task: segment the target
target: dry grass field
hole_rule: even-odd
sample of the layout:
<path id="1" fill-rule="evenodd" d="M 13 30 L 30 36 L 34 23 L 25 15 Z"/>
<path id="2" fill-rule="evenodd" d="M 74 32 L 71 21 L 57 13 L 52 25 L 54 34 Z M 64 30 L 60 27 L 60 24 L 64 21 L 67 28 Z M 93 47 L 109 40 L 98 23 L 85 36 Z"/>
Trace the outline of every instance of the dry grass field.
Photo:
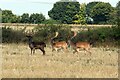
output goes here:
<path id="1" fill-rule="evenodd" d="M 45 50 L 46 50 L 46 54 L 47 55 L 43 56 L 41 51 L 40 50 L 36 50 L 35 54 L 33 55 L 30 54 L 30 50 L 27 44 L 2 44 L 2 77 L 5 78 L 117 78 L 118 76 L 118 49 L 116 48 L 104 49 L 99 47 L 99 48 L 94 47 L 94 48 L 91 49 L 92 54 L 90 55 L 86 52 L 82 50 L 79 54 L 73 54 L 71 50 L 68 50 L 70 51 L 66 53 L 60 52 L 52 52 L 50 47 L 46 47 Z"/>

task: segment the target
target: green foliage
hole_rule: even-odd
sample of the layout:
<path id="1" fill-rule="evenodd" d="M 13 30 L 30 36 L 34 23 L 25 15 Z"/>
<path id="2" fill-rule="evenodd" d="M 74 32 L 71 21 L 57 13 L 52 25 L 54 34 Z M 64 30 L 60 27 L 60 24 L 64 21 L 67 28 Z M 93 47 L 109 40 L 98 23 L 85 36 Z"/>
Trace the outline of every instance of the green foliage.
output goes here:
<path id="1" fill-rule="evenodd" d="M 30 22 L 29 18 L 29 14 L 27 13 L 23 13 L 21 16 L 21 22 L 24 23 L 29 23 Z"/>
<path id="2" fill-rule="evenodd" d="M 34 13 L 30 15 L 28 13 L 24 13 L 20 16 L 18 16 L 14 14 L 13 14 L 11 10 L 1 10 L 2 12 L 2 23 L 33 23 L 38 24 L 42 23 L 45 19 L 44 15 L 42 14 Z"/>
<path id="3" fill-rule="evenodd" d="M 17 22 L 17 16 L 13 14 L 11 10 L 2 10 L 2 23 L 12 23 Z"/>
<path id="4" fill-rule="evenodd" d="M 67 40 L 68 38 L 68 36 L 70 32 L 71 31 L 69 26 L 65 25 L 55 25 L 49 24 L 51 25 L 39 26 L 33 30 L 35 30 L 35 36 L 34 34 L 35 39 L 34 37 L 35 40 L 43 41 L 50 42 L 50 39 L 55 36 L 55 32 L 59 32 L 58 39 L 59 41 L 63 40 Z"/>
<path id="5" fill-rule="evenodd" d="M 38 24 L 42 23 L 43 20 L 44 22 L 45 18 L 43 14 L 34 13 L 30 15 L 28 13 L 24 13 L 21 17 L 21 23 L 29 23 Z"/>
<path id="6" fill-rule="evenodd" d="M 20 42 L 24 42 L 25 38 L 25 34 L 24 34 L 23 30 L 16 30 L 18 31 L 13 30 L 10 28 L 2 27 L 2 42 L 5 43 L 12 43 L 12 42 L 16 43 Z"/>
<path id="7" fill-rule="evenodd" d="M 107 23 L 107 20 L 108 22 L 110 18 L 110 14 L 113 10 L 113 7 L 108 3 L 100 2 L 101 3 L 97 3 L 93 8 L 91 11 L 91 15 L 94 20 L 94 23 L 98 24 L 99 23 Z"/>
<path id="8" fill-rule="evenodd" d="M 72 21 L 76 24 L 85 24 L 86 22 L 86 4 L 81 4 L 80 7 L 79 13 L 74 16 L 74 21 Z"/>
<path id="9" fill-rule="evenodd" d="M 73 1 L 69 2 L 69 0 L 65 2 L 61 2 L 61 1 L 55 3 L 53 7 L 48 13 L 48 14 L 50 17 L 51 18 L 55 20 L 59 20 L 63 23 L 69 23 L 67 24 L 73 23 L 73 17 L 78 13 L 80 9 L 80 5 L 79 2 L 73 2 L 75 1 L 71 2 Z"/>
<path id="10" fill-rule="evenodd" d="M 119 44 L 117 44 L 115 45 L 119 45 L 120 47 L 120 45 L 119 41 L 120 41 L 120 30 L 114 26 L 115 27 L 110 28 L 108 27 L 102 28 L 98 28 L 94 30 L 84 31 L 80 31 L 74 40 L 74 42 L 83 41 L 87 41 L 93 44 L 94 45 L 97 43 L 103 43 L 107 42 L 108 43 L 113 43 L 113 44 L 117 42 L 118 43 L 119 43 Z"/>
<path id="11" fill-rule="evenodd" d="M 60 24 L 61 22 L 57 20 L 49 19 L 46 20 L 41 23 L 44 24 Z"/>
<path id="12" fill-rule="evenodd" d="M 94 6 L 98 3 L 101 3 L 99 2 L 93 1 L 95 2 L 91 2 L 86 5 L 86 14 L 91 17 L 91 12 Z"/>
<path id="13" fill-rule="evenodd" d="M 34 13 L 30 15 L 27 13 L 25 13 L 19 16 L 14 14 L 13 14 L 11 10 L 1 10 L 0 8 L 0 11 L 2 11 L 2 23 L 30 23 L 41 24 L 39 23 L 48 24 L 57 24 L 61 23 L 70 24 L 74 23 L 77 24 L 92 24 L 94 22 L 96 24 L 118 24 L 116 25 L 120 26 L 120 10 L 119 6 L 120 4 L 120 0 L 118 3 L 116 7 L 114 8 L 108 3 L 100 2 L 96 2 L 96 1 L 88 3 L 87 5 L 83 4 L 82 3 L 80 7 L 79 1 L 78 3 L 76 0 L 61 0 L 57 2 L 56 2 L 53 7 L 49 12 L 48 10 L 48 15 L 49 15 L 51 19 L 47 20 L 45 18 L 43 14 Z"/>
<path id="14" fill-rule="evenodd" d="M 43 22 L 42 21 L 46 20 L 45 19 L 44 15 L 42 14 L 35 13 L 34 15 L 34 13 L 30 15 L 30 23 L 38 24 Z"/>
<path id="15" fill-rule="evenodd" d="M 109 23 L 112 24 L 110 23 L 117 25 L 119 28 L 120 26 L 120 1 L 119 1 L 116 6 L 117 7 L 113 8 L 113 10 L 110 14 L 110 18 Z"/>
<path id="16" fill-rule="evenodd" d="M 117 10 L 117 21 L 116 19 L 117 23 L 117 24 L 120 30 L 120 0 L 117 4 L 116 8 Z"/>
<path id="17" fill-rule="evenodd" d="M 2 11 L 0 7 L 0 22 L 2 22 Z"/>
<path id="18" fill-rule="evenodd" d="M 108 23 L 113 25 L 117 24 L 117 9 L 115 8 L 114 7 L 112 12 L 110 12 L 110 18 L 108 22 Z"/>
<path id="19" fill-rule="evenodd" d="M 71 40 L 74 42 L 83 41 L 87 41 L 91 43 L 91 44 L 95 46 L 98 43 L 103 43 L 107 42 L 109 46 L 109 44 L 114 44 L 120 46 L 120 31 L 119 27 L 114 26 L 110 28 L 109 27 L 99 28 L 98 28 L 94 30 L 84 31 L 80 31 L 76 37 Z M 54 24 L 46 25 L 48 24 L 45 25 L 36 27 L 34 30 L 33 39 L 35 41 L 43 41 L 47 43 L 50 43 L 50 39 L 54 37 L 55 36 L 55 32 L 59 32 L 59 34 L 57 38 L 57 41 L 68 41 L 72 35 L 73 35 L 69 26 L 65 25 L 52 25 Z M 25 37 L 24 29 L 20 30 L 13 30 L 10 28 L 3 27 L 2 30 L 2 42 L 5 43 L 13 43 L 26 42 L 27 40 L 26 35 Z"/>

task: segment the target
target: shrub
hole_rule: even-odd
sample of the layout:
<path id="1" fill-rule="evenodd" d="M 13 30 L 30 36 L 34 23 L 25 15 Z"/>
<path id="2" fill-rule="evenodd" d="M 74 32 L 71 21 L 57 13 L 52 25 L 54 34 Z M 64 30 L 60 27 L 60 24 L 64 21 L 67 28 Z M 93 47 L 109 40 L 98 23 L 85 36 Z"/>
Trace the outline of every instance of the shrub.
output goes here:
<path id="1" fill-rule="evenodd" d="M 13 43 L 23 42 L 25 39 L 25 35 L 23 31 L 24 30 L 17 30 L 17 31 L 10 28 L 2 27 L 2 42 L 5 43 L 10 43 L 15 42 Z"/>
<path id="2" fill-rule="evenodd" d="M 76 38 L 75 39 L 76 43 L 78 41 L 88 41 L 94 45 L 94 44 L 99 43 L 107 43 L 105 42 L 110 43 L 114 43 L 112 44 L 117 43 L 119 43 L 116 45 L 119 45 L 120 35 L 120 31 L 117 27 L 113 27 L 109 28 L 110 27 L 106 27 L 102 28 L 98 28 L 94 30 L 86 31 L 79 32 Z"/>
<path id="3" fill-rule="evenodd" d="M 51 25 L 39 26 L 34 29 L 35 31 L 35 35 L 34 33 L 35 38 L 33 39 L 37 40 L 42 41 L 50 42 L 50 40 L 54 35 L 55 37 L 55 32 L 59 32 L 58 39 L 59 41 L 63 40 L 67 40 L 69 35 L 71 31 L 69 26 L 65 25 L 57 25 L 49 24 Z"/>
<path id="4" fill-rule="evenodd" d="M 99 28 L 92 30 L 94 29 L 87 31 L 82 31 L 78 32 L 78 35 L 74 38 L 71 40 L 74 42 L 83 41 L 87 41 L 94 45 L 103 43 L 107 43 L 108 45 L 110 44 L 114 44 L 120 46 L 120 31 L 119 27 L 114 26 L 110 28 L 107 27 L 103 28 Z M 55 32 L 59 32 L 59 34 L 57 38 L 57 41 L 67 41 L 73 34 L 71 30 L 70 26 L 64 25 L 58 25 L 48 24 L 50 25 L 46 24 L 48 25 L 39 26 L 34 29 L 33 40 L 36 41 L 43 41 L 47 43 L 49 43 L 51 38 L 55 36 Z M 14 30 L 10 28 L 3 27 L 2 30 L 2 42 L 5 43 L 10 43 L 15 42 L 13 43 L 26 42 L 27 40 L 27 38 L 25 36 L 24 29 L 18 30 Z"/>

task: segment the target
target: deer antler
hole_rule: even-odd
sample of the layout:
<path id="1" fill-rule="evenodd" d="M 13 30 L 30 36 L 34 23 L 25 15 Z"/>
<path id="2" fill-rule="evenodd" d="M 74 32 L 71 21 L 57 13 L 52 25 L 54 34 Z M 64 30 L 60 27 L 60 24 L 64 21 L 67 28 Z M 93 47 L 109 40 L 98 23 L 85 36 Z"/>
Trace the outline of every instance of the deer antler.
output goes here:
<path id="1" fill-rule="evenodd" d="M 29 36 L 33 36 L 32 32 L 29 30 L 30 31 L 26 31 L 25 34 L 25 35 Z"/>
<path id="2" fill-rule="evenodd" d="M 77 34 L 77 32 L 74 32 L 74 38 Z"/>
<path id="3" fill-rule="evenodd" d="M 77 32 L 73 31 L 74 34 L 73 35 L 71 39 L 75 37 L 77 34 Z"/>
<path id="4" fill-rule="evenodd" d="M 57 31 L 55 34 L 55 37 L 57 37 L 59 33 Z"/>

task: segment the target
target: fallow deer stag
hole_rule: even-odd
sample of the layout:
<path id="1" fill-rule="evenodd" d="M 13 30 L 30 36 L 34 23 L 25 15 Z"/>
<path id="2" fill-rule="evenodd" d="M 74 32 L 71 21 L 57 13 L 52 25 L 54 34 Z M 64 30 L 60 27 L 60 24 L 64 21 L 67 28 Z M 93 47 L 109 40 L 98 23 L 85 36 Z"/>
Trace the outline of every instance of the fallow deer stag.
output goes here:
<path id="1" fill-rule="evenodd" d="M 71 47 L 76 51 L 72 52 L 74 53 L 78 52 L 77 53 L 81 50 L 79 49 L 82 48 L 84 49 L 91 54 L 90 50 L 89 52 L 90 47 L 90 43 L 88 42 L 84 42 L 78 41 L 80 42 L 75 43 L 71 41 L 77 34 L 75 31 L 74 34 L 68 42 Z"/>
<path id="2" fill-rule="evenodd" d="M 45 47 L 46 47 L 46 43 L 42 42 L 35 42 L 32 40 L 32 36 L 28 35 L 25 37 L 27 37 L 29 42 L 29 46 L 31 50 L 31 54 L 34 54 L 35 53 L 35 49 L 40 49 L 43 53 L 44 56 L 45 54 L 44 46 Z"/>
<path id="3" fill-rule="evenodd" d="M 66 51 L 68 46 L 66 42 L 67 41 L 55 41 L 55 39 L 58 35 L 58 32 L 56 32 L 56 34 L 52 39 L 51 37 L 51 41 L 52 51 L 56 50 L 57 51 L 61 49 L 65 49 L 63 50 Z"/>

